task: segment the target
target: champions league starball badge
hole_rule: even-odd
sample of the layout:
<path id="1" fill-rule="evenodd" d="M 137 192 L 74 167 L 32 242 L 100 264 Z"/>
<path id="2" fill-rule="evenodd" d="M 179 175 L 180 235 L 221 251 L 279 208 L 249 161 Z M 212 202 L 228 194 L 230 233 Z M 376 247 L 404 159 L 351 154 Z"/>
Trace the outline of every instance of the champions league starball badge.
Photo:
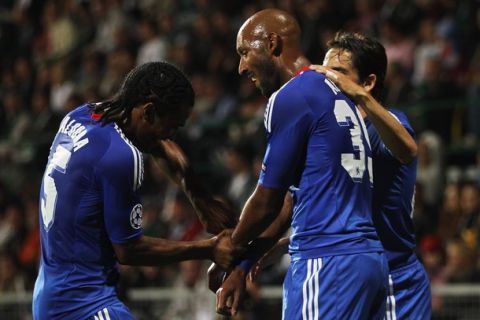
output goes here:
<path id="1" fill-rule="evenodd" d="M 133 207 L 133 208 L 130 215 L 130 222 L 131 226 L 135 229 L 137 229 L 141 228 L 142 222 L 143 208 L 141 204 L 138 204 Z"/>

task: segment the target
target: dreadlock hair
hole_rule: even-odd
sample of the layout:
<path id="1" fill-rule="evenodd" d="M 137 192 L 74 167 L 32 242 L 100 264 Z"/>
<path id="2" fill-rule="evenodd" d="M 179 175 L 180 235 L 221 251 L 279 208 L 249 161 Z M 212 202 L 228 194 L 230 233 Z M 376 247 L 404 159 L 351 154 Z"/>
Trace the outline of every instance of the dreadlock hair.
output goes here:
<path id="1" fill-rule="evenodd" d="M 161 116 L 174 112 L 177 107 L 184 106 L 193 106 L 194 102 L 194 92 L 191 83 L 187 78 L 178 68 L 171 64 L 166 62 L 149 62 L 138 66 L 132 69 L 125 77 L 119 91 L 111 99 L 96 105 L 93 110 L 94 112 L 102 115 L 101 120 L 102 124 L 113 122 L 127 123 L 132 109 L 140 104 L 152 102 L 156 108 L 157 114 Z"/>
<path id="2" fill-rule="evenodd" d="M 348 50 L 352 55 L 352 62 L 354 67 L 358 70 L 360 81 L 364 82 L 370 74 L 375 74 L 377 78 L 372 94 L 376 99 L 381 100 L 384 88 L 384 83 L 387 67 L 387 58 L 385 49 L 381 43 L 374 39 L 359 33 L 341 32 L 337 32 L 334 38 L 327 43 L 327 49 L 333 49 Z"/>

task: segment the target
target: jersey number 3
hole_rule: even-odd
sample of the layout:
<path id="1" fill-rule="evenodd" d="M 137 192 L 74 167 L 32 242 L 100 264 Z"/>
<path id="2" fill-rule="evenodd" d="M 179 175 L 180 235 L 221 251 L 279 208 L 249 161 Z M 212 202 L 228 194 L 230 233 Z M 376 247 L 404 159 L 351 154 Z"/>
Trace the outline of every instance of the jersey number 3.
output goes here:
<path id="1" fill-rule="evenodd" d="M 372 161 L 371 157 L 367 157 L 367 163 L 365 160 L 365 146 L 362 140 L 362 130 L 368 145 L 369 143 L 366 127 L 362 118 L 358 111 L 356 115 L 345 100 L 335 100 L 334 113 L 338 124 L 342 127 L 349 127 L 352 145 L 355 153 L 341 153 L 341 159 L 342 165 L 354 182 L 358 183 L 362 182 L 365 171 L 368 171 L 370 183 L 373 183 L 372 168 Z M 357 115 L 360 122 L 357 119 Z"/>
<path id="2" fill-rule="evenodd" d="M 41 210 L 43 223 L 46 231 L 48 231 L 54 222 L 55 210 L 58 192 L 53 175 L 56 170 L 64 174 L 71 156 L 71 151 L 60 144 L 58 144 L 52 156 L 47 165 L 47 168 L 44 174 L 43 181 L 43 192 L 41 198 Z"/>

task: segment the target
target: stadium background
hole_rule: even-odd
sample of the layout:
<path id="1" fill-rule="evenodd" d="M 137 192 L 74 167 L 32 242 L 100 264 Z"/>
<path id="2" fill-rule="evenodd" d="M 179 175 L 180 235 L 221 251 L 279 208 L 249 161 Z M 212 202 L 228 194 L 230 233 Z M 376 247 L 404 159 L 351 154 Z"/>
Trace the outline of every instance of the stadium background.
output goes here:
<path id="1" fill-rule="evenodd" d="M 480 223 L 480 53 L 479 38 L 480 19 L 479 0 L 281 0 L 275 1 L 139 0 L 1 0 L 0 8 L 0 319 L 29 319 L 31 291 L 35 280 L 39 254 L 38 213 L 38 191 L 50 144 L 61 118 L 71 109 L 84 102 L 95 102 L 108 98 L 117 88 L 124 75 L 135 65 L 152 60 L 167 60 L 182 68 L 189 76 L 197 93 L 194 113 L 178 138 L 208 188 L 240 209 L 255 184 L 264 147 L 263 112 L 266 101 L 248 79 L 237 75 L 236 32 L 245 19 L 260 9 L 275 6 L 291 12 L 298 18 L 303 31 L 302 44 L 311 62 L 322 63 L 325 50 L 324 44 L 339 29 L 362 32 L 379 38 L 386 48 L 390 64 L 386 81 L 385 104 L 402 110 L 407 113 L 418 135 L 419 161 L 414 216 L 418 237 L 418 252 L 426 267 L 433 285 L 439 286 L 460 283 L 473 284 L 480 280 L 480 258 L 478 246 Z M 213 294 L 207 292 L 205 280 L 206 262 L 188 262 L 177 265 L 156 267 L 122 267 L 121 293 L 140 319 L 213 319 Z M 188 203 L 177 188 L 163 178 L 147 159 L 143 192 L 144 212 L 143 222 L 146 234 L 179 240 L 190 240 L 205 236 Z M 264 300 L 263 286 L 280 285 L 288 261 L 284 261 L 262 273 L 258 285 L 251 285 L 242 319 L 279 318 L 280 299 Z M 456 296 L 452 301 L 435 290 L 433 306 L 436 319 L 480 319 L 480 292 L 476 286 L 471 297 Z M 157 301 L 139 302 L 138 297 L 153 297 L 163 289 L 172 294 Z M 149 287 L 154 291 L 131 289 Z"/>

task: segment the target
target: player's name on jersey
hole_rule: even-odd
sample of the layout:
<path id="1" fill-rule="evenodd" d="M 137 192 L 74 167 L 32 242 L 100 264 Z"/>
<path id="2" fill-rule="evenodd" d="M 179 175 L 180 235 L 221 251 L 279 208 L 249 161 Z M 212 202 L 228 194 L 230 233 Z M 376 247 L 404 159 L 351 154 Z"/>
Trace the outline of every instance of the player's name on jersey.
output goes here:
<path id="1" fill-rule="evenodd" d="M 60 126 L 59 132 L 68 135 L 73 141 L 73 152 L 77 151 L 84 146 L 89 142 L 88 138 L 83 138 L 87 132 L 86 128 L 81 124 L 72 119 L 67 115 L 63 120 Z"/>

